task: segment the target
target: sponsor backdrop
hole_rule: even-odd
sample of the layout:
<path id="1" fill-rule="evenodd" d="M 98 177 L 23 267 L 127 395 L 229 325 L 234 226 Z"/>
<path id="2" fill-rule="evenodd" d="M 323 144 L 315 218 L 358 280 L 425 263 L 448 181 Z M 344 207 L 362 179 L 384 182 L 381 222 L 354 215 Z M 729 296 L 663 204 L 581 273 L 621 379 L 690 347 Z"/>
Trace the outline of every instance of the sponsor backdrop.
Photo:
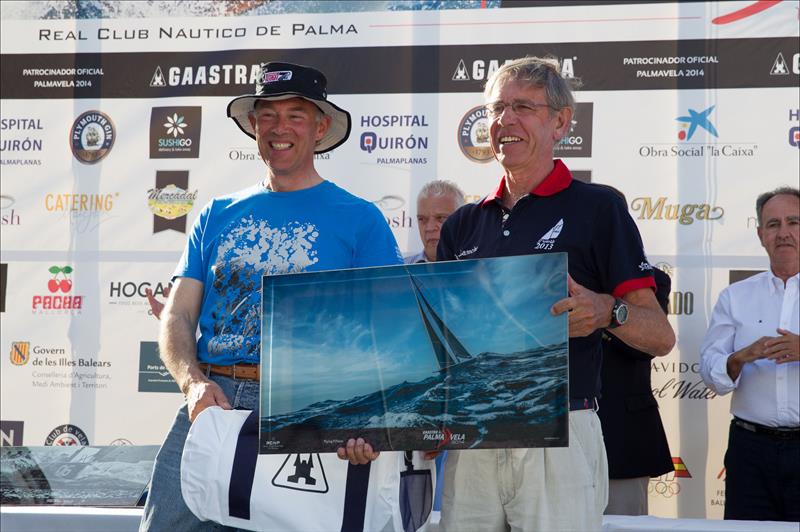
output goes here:
<path id="1" fill-rule="evenodd" d="M 651 511 L 658 516 L 722 517 L 729 399 L 706 390 L 698 374 L 698 349 L 719 291 L 732 281 L 769 265 L 755 235 L 754 199 L 761 191 L 798 181 L 799 105 L 798 7 L 796 2 L 750 2 L 512 7 L 497 1 L 454 2 L 444 11 L 439 3 L 309 2 L 303 5 L 326 13 L 276 13 L 285 3 L 124 3 L 113 14 L 60 2 L 21 3 L 3 8 L 0 131 L 2 245 L 0 291 L 2 372 L 1 445 L 159 444 L 182 397 L 158 358 L 156 321 L 149 311 L 144 290 L 163 295 L 195 215 L 212 196 L 251 185 L 265 175 L 255 147 L 224 114 L 228 99 L 251 91 L 258 62 L 279 59 L 314 65 L 327 72 L 332 100 L 352 112 L 353 128 L 349 142 L 316 160 L 321 174 L 381 208 L 404 252 L 419 251 L 414 197 L 426 182 L 439 177 L 457 181 L 473 201 L 491 191 L 502 173 L 490 153 L 481 90 L 487 76 L 507 60 L 528 54 L 550 54 L 568 76 L 582 79 L 573 130 L 558 147 L 558 153 L 581 180 L 612 184 L 625 193 L 652 263 L 671 274 L 673 287 L 669 318 L 679 337 L 673 353 L 653 362 L 653 385 L 667 429 L 676 471 L 650 482 Z"/>

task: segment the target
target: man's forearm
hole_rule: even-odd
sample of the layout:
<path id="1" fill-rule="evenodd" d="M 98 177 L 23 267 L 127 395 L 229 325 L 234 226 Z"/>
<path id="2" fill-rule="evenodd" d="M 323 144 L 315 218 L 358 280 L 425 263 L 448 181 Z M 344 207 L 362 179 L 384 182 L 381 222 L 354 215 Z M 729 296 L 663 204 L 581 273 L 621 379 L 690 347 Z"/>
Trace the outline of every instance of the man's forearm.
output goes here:
<path id="1" fill-rule="evenodd" d="M 733 353 L 726 359 L 726 371 L 731 380 L 735 382 L 741 373 L 742 368 L 745 362 L 743 358 L 747 353 L 749 349 L 749 345 L 747 348 Z"/>
<path id="2" fill-rule="evenodd" d="M 663 356 L 669 354 L 675 343 L 675 337 L 674 332 L 661 308 L 652 308 L 648 306 L 639 305 L 628 303 L 629 311 L 628 319 L 625 324 L 612 330 L 613 334 L 630 346 L 654 356 Z"/>
<path id="3" fill-rule="evenodd" d="M 740 374 L 744 365 L 749 362 L 768 357 L 766 350 L 769 342 L 773 337 L 762 337 L 751 344 L 729 355 L 726 361 L 726 370 L 732 381 L 736 381 Z"/>
<path id="4" fill-rule="evenodd" d="M 175 379 L 182 392 L 187 393 L 189 384 L 193 381 L 203 379 L 203 374 L 198 365 L 197 358 L 197 348 L 195 330 L 191 321 L 187 316 L 177 315 L 170 312 L 164 312 L 159 338 L 160 357 L 168 370 Z"/>

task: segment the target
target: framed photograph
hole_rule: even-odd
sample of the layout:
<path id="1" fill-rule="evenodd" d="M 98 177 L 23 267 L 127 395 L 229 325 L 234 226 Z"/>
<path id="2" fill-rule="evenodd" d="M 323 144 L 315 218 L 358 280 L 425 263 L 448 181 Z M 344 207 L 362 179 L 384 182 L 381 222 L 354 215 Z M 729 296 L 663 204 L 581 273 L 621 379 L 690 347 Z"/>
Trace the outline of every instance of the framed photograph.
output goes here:
<path id="1" fill-rule="evenodd" d="M 333 452 L 352 437 L 362 437 L 378 450 L 421 450 L 568 446 L 568 339 L 566 314 L 551 316 L 550 307 L 567 295 L 567 257 L 566 253 L 532 255 L 268 276 L 263 277 L 262 310 L 260 453 Z"/>

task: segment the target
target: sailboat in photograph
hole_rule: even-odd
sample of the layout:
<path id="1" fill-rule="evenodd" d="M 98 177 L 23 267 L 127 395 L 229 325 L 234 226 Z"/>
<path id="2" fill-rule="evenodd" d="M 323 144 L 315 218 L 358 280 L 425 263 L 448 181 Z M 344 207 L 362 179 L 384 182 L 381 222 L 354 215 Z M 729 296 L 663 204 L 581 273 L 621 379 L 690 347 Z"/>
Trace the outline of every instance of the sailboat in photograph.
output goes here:
<path id="1" fill-rule="evenodd" d="M 419 282 L 413 275 L 409 275 L 414 293 L 422 319 L 429 337 L 435 356 L 441 371 L 445 371 L 450 367 L 461 363 L 473 357 L 446 325 L 427 300 L 423 294 Z"/>

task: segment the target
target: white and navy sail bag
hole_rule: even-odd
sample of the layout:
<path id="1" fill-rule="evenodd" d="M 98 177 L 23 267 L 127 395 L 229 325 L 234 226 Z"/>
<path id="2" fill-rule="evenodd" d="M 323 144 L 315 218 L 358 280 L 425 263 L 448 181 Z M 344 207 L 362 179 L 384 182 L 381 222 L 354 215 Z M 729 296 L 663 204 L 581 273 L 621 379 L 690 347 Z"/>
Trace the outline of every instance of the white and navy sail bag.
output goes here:
<path id="1" fill-rule="evenodd" d="M 430 520 L 435 482 L 434 460 L 424 460 L 422 452 L 382 452 L 379 458 L 370 464 L 355 466 L 331 453 L 258 455 L 258 412 L 245 410 L 224 410 L 218 407 L 210 407 L 203 411 L 192 424 L 183 452 L 181 467 L 182 494 L 188 507 L 199 518 L 243 529 L 269 531 L 415 532 L 425 530 Z"/>

